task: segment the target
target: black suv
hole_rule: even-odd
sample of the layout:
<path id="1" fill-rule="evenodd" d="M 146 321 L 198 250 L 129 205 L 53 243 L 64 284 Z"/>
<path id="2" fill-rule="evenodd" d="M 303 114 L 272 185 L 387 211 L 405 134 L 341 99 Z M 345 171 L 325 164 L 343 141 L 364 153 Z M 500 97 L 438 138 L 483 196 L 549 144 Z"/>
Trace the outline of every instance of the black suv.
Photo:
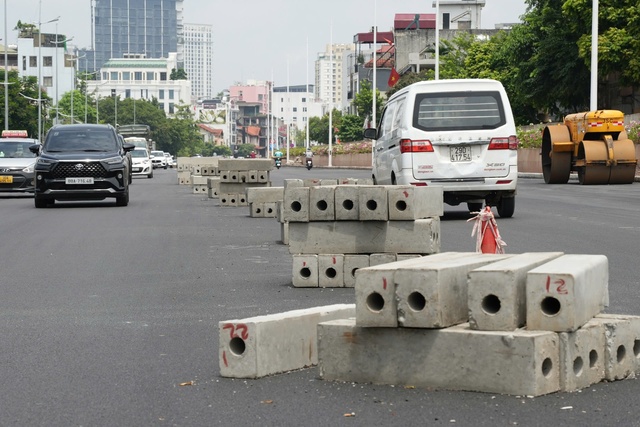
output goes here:
<path id="1" fill-rule="evenodd" d="M 127 153 L 136 147 L 132 144 L 123 144 L 119 141 L 117 131 L 110 125 L 86 124 L 73 124 L 69 125 L 56 125 L 50 129 L 42 146 L 38 145 L 29 146 L 31 151 L 39 154 L 35 167 L 35 208 L 44 208 L 58 200 L 102 200 L 108 197 L 115 197 L 117 206 L 127 206 L 129 201 L 129 179 L 130 169 Z"/>

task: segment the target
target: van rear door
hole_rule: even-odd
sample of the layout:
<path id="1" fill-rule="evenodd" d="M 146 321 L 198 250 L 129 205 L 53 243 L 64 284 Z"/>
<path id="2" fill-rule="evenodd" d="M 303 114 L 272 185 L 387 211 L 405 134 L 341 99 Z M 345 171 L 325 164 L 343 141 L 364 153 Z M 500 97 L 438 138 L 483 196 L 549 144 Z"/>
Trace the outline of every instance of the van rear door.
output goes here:
<path id="1" fill-rule="evenodd" d="M 419 180 L 456 181 L 483 181 L 487 178 L 506 177 L 509 173 L 510 165 L 517 165 L 517 142 L 511 110 L 507 99 L 498 91 L 489 90 L 485 91 L 473 91 L 420 93 L 416 95 L 412 122 L 413 130 L 418 138 L 427 139 L 431 142 L 434 151 L 430 153 L 413 153 L 413 177 Z"/>

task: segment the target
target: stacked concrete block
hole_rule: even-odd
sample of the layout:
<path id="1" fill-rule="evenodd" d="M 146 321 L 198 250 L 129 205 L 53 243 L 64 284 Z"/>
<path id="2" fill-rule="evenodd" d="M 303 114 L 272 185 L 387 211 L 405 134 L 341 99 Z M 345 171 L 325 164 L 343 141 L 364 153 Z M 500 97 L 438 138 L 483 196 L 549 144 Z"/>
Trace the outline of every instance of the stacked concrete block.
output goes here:
<path id="1" fill-rule="evenodd" d="M 208 184 L 206 176 L 199 175 L 195 175 L 191 174 L 191 184 L 192 190 L 194 194 L 206 194 L 208 189 Z"/>
<path id="2" fill-rule="evenodd" d="M 437 253 L 440 247 L 440 226 L 439 217 L 443 212 L 443 196 L 441 187 L 383 186 L 361 185 L 359 180 L 343 178 L 336 180 L 285 180 L 281 219 L 285 225 L 290 254 L 295 256 L 312 254 L 320 256 L 342 257 L 348 267 L 351 259 L 346 257 L 353 255 L 364 255 L 368 257 L 368 266 L 397 261 L 399 254 L 413 257 Z M 337 286 L 354 286 L 353 268 L 349 267 L 336 277 L 326 277 L 321 268 L 318 273 L 318 287 L 333 283 Z M 300 273 L 296 262 L 293 269 L 294 284 L 300 282 Z M 303 280 L 304 285 L 309 287 L 309 280 Z M 342 283 L 335 281 L 340 276 Z"/>
<path id="3" fill-rule="evenodd" d="M 223 377 L 242 378 L 258 378 L 283 372 L 309 367 L 317 364 L 317 325 L 322 322 L 351 317 L 354 313 L 354 304 L 339 304 L 242 319 L 219 322 L 219 361 L 220 373 Z"/>
<path id="4" fill-rule="evenodd" d="M 356 318 L 323 323 L 318 326 L 320 377 L 334 380 L 418 386 L 536 396 L 557 391 L 576 391 L 604 380 L 610 381 L 633 377 L 640 372 L 640 316 L 616 315 L 599 313 L 608 303 L 608 265 L 606 257 L 595 255 L 565 255 L 559 252 L 521 254 L 508 256 L 450 252 L 359 268 L 355 274 Z M 461 314 L 467 300 L 467 318 Z M 488 256 L 493 258 L 483 264 L 479 259 Z"/>
<path id="5" fill-rule="evenodd" d="M 254 187 L 270 187 L 270 181 L 269 173 L 273 166 L 272 159 L 220 159 L 218 166 L 218 170 L 220 181 L 218 189 L 218 196 L 221 206 L 248 206 L 246 192 L 247 188 Z"/>
<path id="6" fill-rule="evenodd" d="M 219 186 L 220 180 L 219 176 L 207 176 L 207 193 L 209 198 L 218 198 L 219 190 Z"/>

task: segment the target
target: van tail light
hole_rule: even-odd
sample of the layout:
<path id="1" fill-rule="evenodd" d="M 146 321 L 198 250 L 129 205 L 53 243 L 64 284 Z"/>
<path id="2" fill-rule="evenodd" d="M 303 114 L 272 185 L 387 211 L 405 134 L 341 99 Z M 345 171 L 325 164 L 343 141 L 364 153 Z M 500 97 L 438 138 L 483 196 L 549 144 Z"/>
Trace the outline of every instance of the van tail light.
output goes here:
<path id="1" fill-rule="evenodd" d="M 433 152 L 434 152 L 433 146 L 431 144 L 429 140 L 420 140 L 400 139 L 400 152 L 403 153 Z"/>
<path id="2" fill-rule="evenodd" d="M 517 150 L 518 148 L 519 142 L 516 136 L 514 135 L 507 137 L 492 138 L 489 145 L 488 150 Z"/>

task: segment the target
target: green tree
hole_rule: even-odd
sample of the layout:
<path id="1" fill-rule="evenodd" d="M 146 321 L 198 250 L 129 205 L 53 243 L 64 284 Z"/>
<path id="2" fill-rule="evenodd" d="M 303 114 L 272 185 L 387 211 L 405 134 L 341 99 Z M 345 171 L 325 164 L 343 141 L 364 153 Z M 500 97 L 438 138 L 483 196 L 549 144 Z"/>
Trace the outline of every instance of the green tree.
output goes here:
<path id="1" fill-rule="evenodd" d="M 368 116 L 372 118 L 373 98 L 373 92 L 370 81 L 361 81 L 360 90 L 354 97 L 353 104 L 356 107 L 357 115 L 364 117 Z M 385 100 L 381 94 L 376 88 L 376 118 L 379 119 L 383 108 Z"/>
<path id="2" fill-rule="evenodd" d="M 7 76 L 8 110 L 8 128 L 16 130 L 26 130 L 31 137 L 37 138 L 38 128 L 38 92 L 37 81 L 35 77 L 24 77 L 20 78 L 17 71 L 9 71 Z M 4 87 L 0 91 L 0 103 L 2 111 L 0 115 L 0 120 L 1 128 L 5 129 L 5 116 L 4 112 L 5 98 L 5 92 Z M 42 94 L 43 101 L 42 108 L 43 119 L 41 124 L 44 124 L 46 117 L 46 113 L 50 100 L 43 91 Z M 0 79 L 4 82 L 5 74 L 5 70 L 0 70 Z M 43 135 L 46 130 L 43 126 Z"/>
<path id="3" fill-rule="evenodd" d="M 180 69 L 173 68 L 171 71 L 170 76 L 170 80 L 187 80 L 187 76 L 186 71 L 182 68 L 178 68 Z"/>
<path id="4" fill-rule="evenodd" d="M 339 126 L 337 134 L 341 142 L 346 142 L 361 141 L 363 138 L 363 129 L 364 119 L 357 115 L 344 115 L 341 120 L 340 126 Z"/>

